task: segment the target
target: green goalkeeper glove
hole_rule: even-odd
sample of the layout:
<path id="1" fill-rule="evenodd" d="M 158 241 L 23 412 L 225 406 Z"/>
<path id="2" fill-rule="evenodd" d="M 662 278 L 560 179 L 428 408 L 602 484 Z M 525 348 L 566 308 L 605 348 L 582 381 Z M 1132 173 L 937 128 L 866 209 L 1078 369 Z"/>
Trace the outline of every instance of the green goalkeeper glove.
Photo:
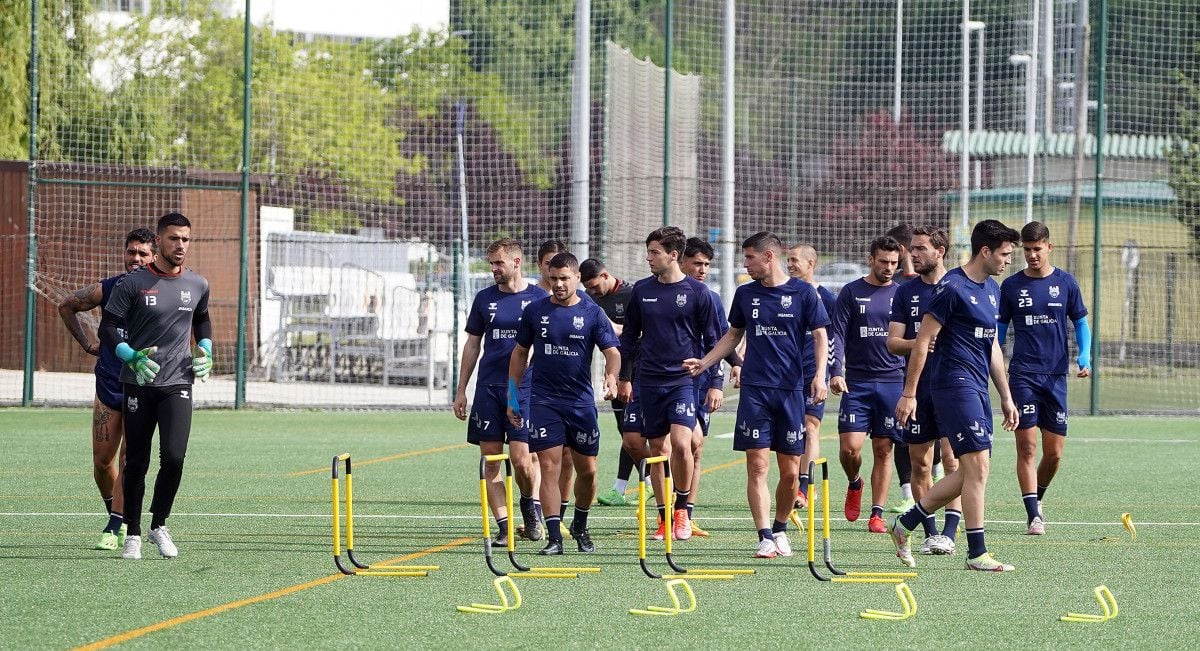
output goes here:
<path id="1" fill-rule="evenodd" d="M 210 374 L 213 365 L 212 346 L 212 341 L 206 338 L 199 341 L 197 345 L 193 350 L 192 369 L 196 378 L 204 382 Z"/>
<path id="2" fill-rule="evenodd" d="M 135 379 L 138 385 L 144 385 L 152 383 L 160 369 L 160 365 L 150 357 L 157 352 L 157 347 L 154 346 L 135 351 L 128 343 L 122 342 L 115 349 L 115 355 L 135 372 Z"/>

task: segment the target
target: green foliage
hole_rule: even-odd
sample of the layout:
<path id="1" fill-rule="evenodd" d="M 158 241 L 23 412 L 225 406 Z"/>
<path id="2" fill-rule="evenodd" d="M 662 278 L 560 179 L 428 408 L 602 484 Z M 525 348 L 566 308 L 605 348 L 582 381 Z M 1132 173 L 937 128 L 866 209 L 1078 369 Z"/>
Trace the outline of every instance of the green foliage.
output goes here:
<path id="1" fill-rule="evenodd" d="M 1177 196 L 1176 218 L 1187 228 L 1191 238 L 1190 254 L 1194 261 L 1200 262 L 1200 78 L 1193 79 L 1179 73 L 1179 83 L 1184 92 L 1184 101 L 1179 107 L 1179 121 L 1182 137 L 1168 153 L 1171 176 L 1170 183 Z M 1200 52 L 1200 41 L 1195 48 Z"/>
<path id="2" fill-rule="evenodd" d="M 25 136 L 27 119 L 27 68 L 29 44 L 29 0 L 0 0 L 0 88 L 5 89 L 0 95 L 0 159 L 18 159 L 26 157 L 28 144 Z"/>

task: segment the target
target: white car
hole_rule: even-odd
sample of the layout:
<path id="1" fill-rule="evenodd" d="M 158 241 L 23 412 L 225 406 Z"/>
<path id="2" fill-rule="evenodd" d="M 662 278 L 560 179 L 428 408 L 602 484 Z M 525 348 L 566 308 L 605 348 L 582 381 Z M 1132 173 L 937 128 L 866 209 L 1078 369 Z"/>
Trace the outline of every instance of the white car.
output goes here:
<path id="1" fill-rule="evenodd" d="M 814 277 L 815 281 L 835 294 L 839 293 L 842 287 L 846 284 L 867 275 L 870 271 L 869 267 L 863 264 L 847 261 L 837 261 L 818 265 Z"/>

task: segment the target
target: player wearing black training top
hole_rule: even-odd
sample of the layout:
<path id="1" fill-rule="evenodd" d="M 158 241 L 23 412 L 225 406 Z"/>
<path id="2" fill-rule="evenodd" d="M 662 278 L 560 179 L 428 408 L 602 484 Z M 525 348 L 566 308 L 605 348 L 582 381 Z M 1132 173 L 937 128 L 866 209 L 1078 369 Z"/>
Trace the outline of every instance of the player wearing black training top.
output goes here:
<path id="1" fill-rule="evenodd" d="M 125 500 L 124 519 L 129 530 L 121 556 L 127 559 L 141 559 L 141 515 L 154 431 L 160 430 L 160 464 L 151 505 L 152 518 L 149 537 L 164 558 L 173 558 L 179 553 L 165 524 L 181 481 L 192 416 L 192 386 L 195 379 L 206 379 L 212 368 L 212 328 L 208 313 L 209 287 L 207 280 L 183 266 L 191 240 L 191 223 L 180 213 L 168 213 L 159 219 L 156 231 L 159 259 L 133 273 L 117 285 L 105 309 L 99 332 L 102 346 L 112 348 L 124 365 L 120 372 L 124 390 L 123 410 L 128 461 L 123 482 Z M 123 320 L 127 338 L 122 340 L 117 329 Z M 193 334 L 198 346 L 190 347 Z"/>

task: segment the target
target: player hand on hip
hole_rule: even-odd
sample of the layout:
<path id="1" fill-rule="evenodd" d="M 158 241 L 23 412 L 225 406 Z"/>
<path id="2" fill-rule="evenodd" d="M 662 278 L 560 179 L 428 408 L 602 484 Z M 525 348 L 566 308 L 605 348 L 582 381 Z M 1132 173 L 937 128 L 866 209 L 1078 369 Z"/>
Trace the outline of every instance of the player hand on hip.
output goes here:
<path id="1" fill-rule="evenodd" d="M 160 369 L 160 365 L 151 358 L 157 351 L 158 347 L 154 346 L 135 351 L 128 343 L 122 342 L 115 349 L 116 356 L 134 371 L 136 382 L 139 386 L 152 383 Z"/>
<path id="2" fill-rule="evenodd" d="M 193 350 L 192 369 L 196 378 L 204 382 L 210 374 L 213 366 L 212 345 L 212 341 L 206 338 L 200 340 L 197 345 Z"/>

